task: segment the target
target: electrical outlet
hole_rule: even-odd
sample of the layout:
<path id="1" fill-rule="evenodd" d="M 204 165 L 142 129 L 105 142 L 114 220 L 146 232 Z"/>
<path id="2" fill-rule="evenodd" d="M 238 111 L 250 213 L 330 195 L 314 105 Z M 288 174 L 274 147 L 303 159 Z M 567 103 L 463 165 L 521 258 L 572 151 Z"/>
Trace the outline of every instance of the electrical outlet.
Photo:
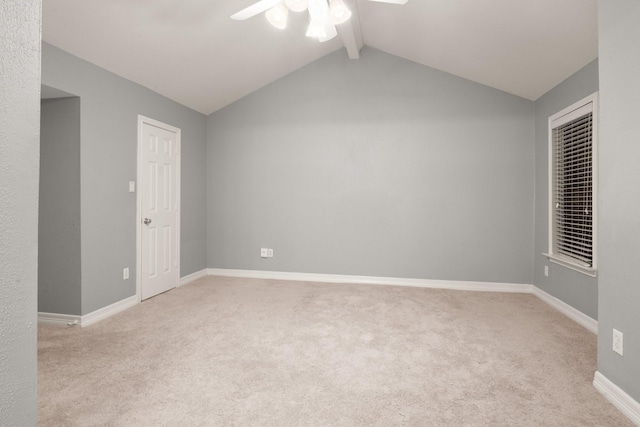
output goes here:
<path id="1" fill-rule="evenodd" d="M 544 268 L 544 272 L 545 276 L 549 276 L 549 269 L 548 265 L 545 265 Z"/>
<path id="2" fill-rule="evenodd" d="M 267 258 L 269 256 L 268 253 L 268 249 L 266 248 L 261 248 L 260 252 L 260 256 L 263 258 Z"/>
<path id="3" fill-rule="evenodd" d="M 623 356 L 623 333 L 615 329 L 613 329 L 613 351 L 617 353 L 621 356 Z"/>
<path id="4" fill-rule="evenodd" d="M 268 251 L 268 257 L 271 258 L 274 256 L 274 252 L 273 249 L 269 248 Z"/>
<path id="5" fill-rule="evenodd" d="M 135 181 L 129 181 L 129 192 L 134 193 L 135 191 Z"/>
<path id="6" fill-rule="evenodd" d="M 123 271 L 123 280 L 125 280 L 129 279 L 129 268 L 124 268 Z"/>

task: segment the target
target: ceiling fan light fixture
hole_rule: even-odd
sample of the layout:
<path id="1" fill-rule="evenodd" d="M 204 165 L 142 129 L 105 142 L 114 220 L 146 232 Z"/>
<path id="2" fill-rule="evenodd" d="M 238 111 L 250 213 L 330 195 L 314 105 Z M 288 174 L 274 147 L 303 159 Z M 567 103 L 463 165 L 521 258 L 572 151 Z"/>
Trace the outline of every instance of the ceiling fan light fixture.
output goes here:
<path id="1" fill-rule="evenodd" d="M 351 17 L 352 13 L 346 6 L 343 0 L 331 0 L 329 10 L 331 21 L 334 25 L 338 25 L 347 21 Z"/>
<path id="2" fill-rule="evenodd" d="M 326 0 L 309 0 L 309 6 L 308 8 L 309 12 L 309 16 L 311 20 L 318 20 L 323 22 L 326 21 L 329 12 L 329 8 Z"/>
<path id="3" fill-rule="evenodd" d="M 285 5 L 293 12 L 303 12 L 303 11 L 307 10 L 309 4 L 309 0 L 284 0 Z"/>
<path id="4" fill-rule="evenodd" d="M 352 17 L 352 13 L 343 0 L 258 0 L 257 2 L 232 15 L 231 18 L 237 20 L 245 20 L 263 12 L 270 23 L 277 28 L 286 29 L 289 11 L 298 12 L 308 11 L 309 19 L 309 25 L 306 32 L 306 36 L 316 38 L 322 42 L 330 40 L 337 35 L 336 25 L 344 23 Z M 405 4 L 410 0 L 368 0 L 382 3 Z"/>
<path id="5" fill-rule="evenodd" d="M 381 3 L 385 3 L 403 5 L 405 4 L 409 1 L 407 0 L 369 0 L 372 1 Z"/>
<path id="6" fill-rule="evenodd" d="M 285 29 L 287 25 L 288 9 L 282 2 L 265 12 L 267 20 L 275 27 L 279 29 Z"/>
<path id="7" fill-rule="evenodd" d="M 319 42 L 325 42 L 332 39 L 337 36 L 337 30 L 334 24 L 326 24 L 325 27 L 326 36 L 324 37 L 319 37 Z"/>
<path id="8" fill-rule="evenodd" d="M 314 38 L 318 38 L 318 39 L 327 37 L 327 31 L 326 33 L 325 23 L 321 20 L 316 19 L 312 19 L 309 24 L 306 34 L 306 36 Z"/>

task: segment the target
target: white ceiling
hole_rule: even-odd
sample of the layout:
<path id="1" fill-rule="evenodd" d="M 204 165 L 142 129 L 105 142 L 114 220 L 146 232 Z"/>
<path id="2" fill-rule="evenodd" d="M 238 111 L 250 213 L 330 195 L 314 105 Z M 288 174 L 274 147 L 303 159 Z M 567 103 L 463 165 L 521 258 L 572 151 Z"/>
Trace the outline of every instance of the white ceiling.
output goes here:
<path id="1" fill-rule="evenodd" d="M 43 40 L 205 114 L 212 113 L 275 80 L 344 46 L 339 36 L 324 44 L 305 37 L 306 16 L 290 13 L 289 28 L 276 30 L 260 15 L 245 21 L 234 21 L 228 17 L 256 0 L 43 0 Z M 597 57 L 597 0 L 411 0 L 403 6 L 372 2 L 367 0 L 348 0 L 359 21 L 364 45 L 529 99 L 534 100 Z"/>

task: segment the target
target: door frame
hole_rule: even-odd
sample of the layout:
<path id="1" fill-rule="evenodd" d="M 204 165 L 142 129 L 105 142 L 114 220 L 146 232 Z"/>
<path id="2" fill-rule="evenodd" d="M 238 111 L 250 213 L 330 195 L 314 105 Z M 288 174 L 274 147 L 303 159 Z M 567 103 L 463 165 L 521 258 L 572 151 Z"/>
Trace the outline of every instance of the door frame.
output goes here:
<path id="1" fill-rule="evenodd" d="M 141 191 L 142 173 L 142 135 L 143 125 L 146 124 L 167 130 L 176 134 L 177 151 L 176 178 L 176 199 L 177 203 L 176 220 L 176 268 L 177 274 L 175 286 L 179 287 L 181 259 L 180 257 L 181 239 L 181 232 L 180 228 L 181 216 L 181 129 L 147 117 L 138 114 L 137 145 L 137 169 L 136 200 L 137 205 L 136 212 L 136 295 L 138 304 L 142 301 L 141 296 L 142 274 L 141 276 L 142 253 L 142 195 Z"/>

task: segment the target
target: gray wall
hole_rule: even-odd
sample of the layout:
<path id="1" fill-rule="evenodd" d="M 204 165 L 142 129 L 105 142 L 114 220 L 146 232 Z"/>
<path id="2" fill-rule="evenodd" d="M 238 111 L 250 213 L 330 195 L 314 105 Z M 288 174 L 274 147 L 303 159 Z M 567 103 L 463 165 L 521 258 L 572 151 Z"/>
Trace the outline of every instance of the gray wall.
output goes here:
<path id="1" fill-rule="evenodd" d="M 532 102 L 365 47 L 359 60 L 349 60 L 342 50 L 335 52 L 209 116 L 208 123 L 208 267 L 455 280 L 521 283 L 532 282 L 534 143 L 534 106 Z M 274 248 L 274 259 L 259 258 L 259 247 Z"/>
<path id="2" fill-rule="evenodd" d="M 80 194 L 80 98 L 76 98 L 50 99 L 41 101 L 40 164 L 40 192 L 38 242 L 38 311 L 45 312 L 81 315 L 81 265 Z"/>
<path id="3" fill-rule="evenodd" d="M 40 62 L 40 46 L 41 4 L 40 0 L 0 2 L 0 50 L 2 58 L 0 83 L 0 426 L 33 426 L 37 425 L 36 344 L 37 256 L 39 154 Z"/>
<path id="4" fill-rule="evenodd" d="M 538 99 L 535 103 L 535 168 L 536 172 L 535 185 L 535 238 L 533 283 L 539 288 L 568 304 L 594 319 L 598 319 L 598 283 L 597 279 L 556 264 L 552 263 L 542 254 L 548 252 L 548 118 L 567 107 L 593 93 L 598 91 L 598 64 L 597 60 L 586 66 Z M 549 265 L 549 277 L 544 276 L 544 265 Z"/>
<path id="5" fill-rule="evenodd" d="M 81 98 L 81 178 L 82 314 L 86 314 L 135 294 L 136 260 L 136 194 L 128 192 L 128 181 L 136 181 L 137 149 L 137 124 L 138 113 L 182 129 L 181 238 L 181 276 L 206 268 L 206 182 L 205 178 L 206 116 L 185 107 L 136 84 L 69 54 L 43 42 L 42 61 L 42 84 L 77 95 Z M 122 269 L 129 266 L 132 280 L 122 281 Z"/>
<path id="6" fill-rule="evenodd" d="M 640 270 L 637 265 L 640 258 L 640 167 L 640 139 L 638 135 L 638 119 L 640 111 L 640 51 L 637 44 L 640 39 L 640 2 L 636 0 L 598 1 L 599 29 L 600 118 L 600 180 L 599 247 L 600 255 L 598 361 L 598 371 L 625 391 L 636 401 L 640 401 Z M 624 333 L 624 357 L 619 356 L 612 351 L 612 327 Z"/>

